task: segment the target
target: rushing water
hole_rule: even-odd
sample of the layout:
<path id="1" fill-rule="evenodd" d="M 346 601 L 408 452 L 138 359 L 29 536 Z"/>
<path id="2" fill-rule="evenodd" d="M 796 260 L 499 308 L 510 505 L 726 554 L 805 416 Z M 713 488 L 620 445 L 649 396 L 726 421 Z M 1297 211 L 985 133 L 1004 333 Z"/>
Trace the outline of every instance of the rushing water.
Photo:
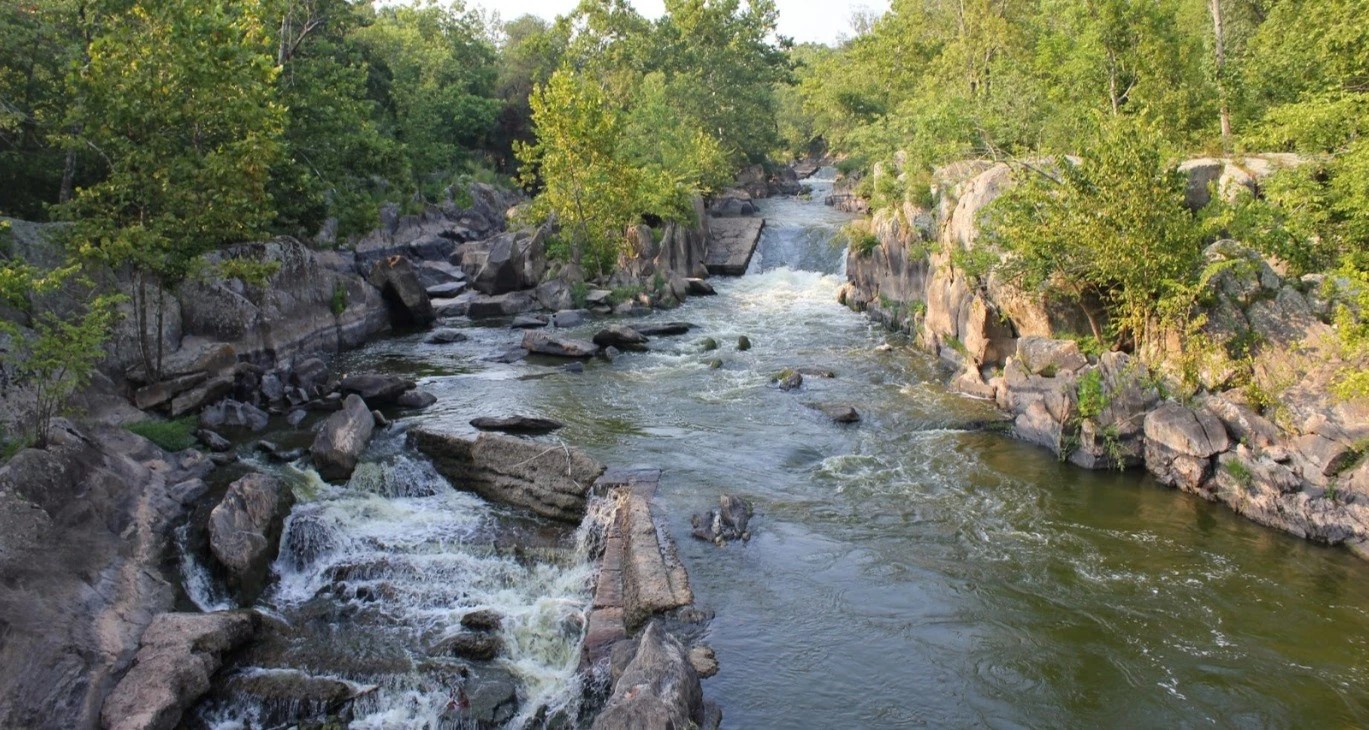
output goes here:
<path id="1" fill-rule="evenodd" d="M 834 302 L 844 257 L 833 235 L 846 217 L 810 200 L 774 200 L 760 204 L 769 224 L 749 275 L 719 283 L 719 294 L 649 318 L 694 322 L 691 336 L 653 340 L 650 351 L 590 363 L 583 374 L 566 373 L 549 361 L 501 365 L 483 361 L 519 339 L 504 327 L 471 327 L 469 342 L 437 347 L 412 336 L 379 343 L 353 356 L 351 366 L 410 373 L 441 400 L 418 419 L 465 433 L 472 416 L 517 413 L 553 417 L 569 424 L 557 437 L 614 464 L 664 468 L 660 501 L 683 554 L 699 604 L 717 611 L 705 640 L 715 648 L 723 671 L 704 688 L 723 707 L 725 727 L 1348 727 L 1369 725 L 1369 565 L 1254 525 L 1199 500 L 1159 486 L 1141 473 L 1090 473 L 1060 463 L 1041 449 L 964 426 L 993 416 L 990 406 L 946 393 L 935 363 L 902 342 L 893 352 L 876 351 L 888 336 Z M 516 617 L 523 645 L 549 635 L 546 647 L 516 651 L 524 696 L 550 698 L 574 694 L 562 623 L 582 605 L 584 576 L 575 559 L 540 564 L 461 547 L 503 513 L 451 489 L 420 462 L 399 452 L 394 437 L 371 450 L 390 475 L 398 459 L 411 479 L 357 478 L 347 488 L 323 488 L 291 518 L 334 527 L 303 570 L 281 563 L 282 580 L 267 604 L 286 615 L 315 599 L 331 565 L 401 563 L 385 580 L 420 567 L 423 580 L 400 580 L 383 620 L 359 617 L 406 637 L 439 633 L 466 609 L 495 603 Z M 689 539 L 689 515 L 714 505 L 721 491 L 747 496 L 757 508 L 751 543 L 720 548 Z M 411 673 L 371 704 L 364 727 L 405 727 L 435 721 L 442 694 Z M 799 392 L 780 392 L 769 376 L 788 366 L 829 368 L 836 379 L 809 378 Z M 851 403 L 865 416 L 858 426 L 835 426 L 811 405 Z M 706 335 L 723 343 L 720 352 L 702 353 L 697 342 Z M 754 349 L 736 352 L 739 335 L 750 336 Z"/>

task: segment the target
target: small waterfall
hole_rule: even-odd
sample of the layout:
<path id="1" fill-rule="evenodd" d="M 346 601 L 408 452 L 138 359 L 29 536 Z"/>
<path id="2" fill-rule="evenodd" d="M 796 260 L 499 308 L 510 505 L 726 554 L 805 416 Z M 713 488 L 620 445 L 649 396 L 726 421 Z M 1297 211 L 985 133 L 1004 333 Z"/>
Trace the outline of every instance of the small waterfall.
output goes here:
<path id="1" fill-rule="evenodd" d="M 186 523 L 175 530 L 175 541 L 182 580 L 182 586 L 187 596 L 201 611 L 208 612 L 227 610 L 237 608 L 235 604 L 199 557 L 192 545 L 191 534 L 192 524 Z"/>

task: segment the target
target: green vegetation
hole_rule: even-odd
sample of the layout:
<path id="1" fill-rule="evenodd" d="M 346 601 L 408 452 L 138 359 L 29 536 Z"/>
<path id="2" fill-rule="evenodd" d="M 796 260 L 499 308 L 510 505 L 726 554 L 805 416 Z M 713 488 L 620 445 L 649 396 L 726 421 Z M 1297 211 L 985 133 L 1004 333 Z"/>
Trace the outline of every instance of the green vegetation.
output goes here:
<path id="1" fill-rule="evenodd" d="M 1095 368 L 1086 371 L 1080 375 L 1077 384 L 1078 413 L 1081 418 L 1089 419 L 1096 418 L 1107 408 L 1111 401 L 1111 394 L 1107 392 L 1100 370 Z"/>
<path id="2" fill-rule="evenodd" d="M 196 442 L 194 435 L 197 423 L 193 416 L 174 420 L 146 420 L 126 425 L 126 429 L 151 441 L 168 452 L 177 452 L 194 446 Z"/>

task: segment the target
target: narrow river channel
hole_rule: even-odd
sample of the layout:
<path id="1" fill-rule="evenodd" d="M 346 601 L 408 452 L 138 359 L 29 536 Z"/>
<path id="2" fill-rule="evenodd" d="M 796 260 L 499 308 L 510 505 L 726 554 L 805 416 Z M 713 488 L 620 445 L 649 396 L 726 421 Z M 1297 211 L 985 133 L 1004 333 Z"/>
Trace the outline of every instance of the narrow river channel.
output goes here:
<path id="1" fill-rule="evenodd" d="M 555 418 L 569 425 L 556 436 L 611 465 L 663 468 L 660 502 L 689 570 L 698 605 L 717 612 L 704 640 L 716 649 L 722 672 L 704 683 L 729 728 L 1039 727 L 1369 727 L 1369 564 L 1242 521 L 1224 509 L 1159 486 L 1142 473 L 1090 473 L 1059 463 L 1044 450 L 968 427 L 993 416 L 991 406 L 947 393 L 934 361 L 835 303 L 845 258 L 835 234 L 847 217 L 821 205 L 826 180 L 812 198 L 762 201 L 768 227 L 748 275 L 718 282 L 718 293 L 647 320 L 693 322 L 690 336 L 653 340 L 650 351 L 589 363 L 581 375 L 538 360 L 508 365 L 483 361 L 520 338 L 504 326 L 470 326 L 468 342 L 429 346 L 418 335 L 380 342 L 348 357 L 348 368 L 408 373 L 440 400 L 415 420 L 467 433 L 473 416 L 517 413 Z M 296 507 L 279 569 L 284 577 L 262 605 L 298 630 L 288 641 L 309 660 L 289 660 L 290 647 L 263 653 L 263 664 L 302 666 L 379 687 L 355 727 L 439 726 L 445 690 L 409 657 L 468 609 L 495 606 L 512 618 L 516 647 L 507 667 L 524 697 L 555 705 L 574 694 L 574 614 L 588 598 L 573 536 L 539 538 L 535 522 L 517 529 L 550 557 L 541 563 L 513 550 L 474 549 L 482 530 L 508 531 L 508 515 L 450 487 L 390 437 L 373 445 L 369 466 L 347 487 L 323 487 Z M 689 515 L 713 506 L 722 492 L 744 495 L 757 505 L 751 542 L 722 548 L 690 539 Z M 771 374 L 790 366 L 831 369 L 836 378 L 809 377 L 799 392 L 782 392 L 769 384 Z M 850 403 L 865 416 L 857 425 L 834 425 L 812 405 Z M 354 579 L 342 599 L 322 589 L 341 573 Z M 358 599 L 363 576 L 387 578 Z M 373 677 L 387 661 L 399 667 L 378 683 Z M 718 352 L 701 352 L 704 336 L 722 343 Z M 755 346 L 738 353 L 741 334 Z"/>

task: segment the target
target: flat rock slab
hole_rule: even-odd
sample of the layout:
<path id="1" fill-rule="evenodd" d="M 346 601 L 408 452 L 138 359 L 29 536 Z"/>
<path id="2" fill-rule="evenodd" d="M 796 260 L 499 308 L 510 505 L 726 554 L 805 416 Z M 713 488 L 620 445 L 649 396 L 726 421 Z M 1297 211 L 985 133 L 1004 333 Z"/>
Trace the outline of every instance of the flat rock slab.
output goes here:
<path id="1" fill-rule="evenodd" d="M 754 218 L 723 218 L 710 221 L 710 233 L 706 266 L 710 275 L 739 276 L 745 274 L 759 242 L 765 223 L 764 219 Z"/>
<path id="2" fill-rule="evenodd" d="M 672 322 L 668 323 L 651 325 L 642 325 L 633 328 L 640 334 L 648 337 L 665 336 L 678 336 L 687 334 L 693 327 L 693 324 L 682 322 Z"/>

